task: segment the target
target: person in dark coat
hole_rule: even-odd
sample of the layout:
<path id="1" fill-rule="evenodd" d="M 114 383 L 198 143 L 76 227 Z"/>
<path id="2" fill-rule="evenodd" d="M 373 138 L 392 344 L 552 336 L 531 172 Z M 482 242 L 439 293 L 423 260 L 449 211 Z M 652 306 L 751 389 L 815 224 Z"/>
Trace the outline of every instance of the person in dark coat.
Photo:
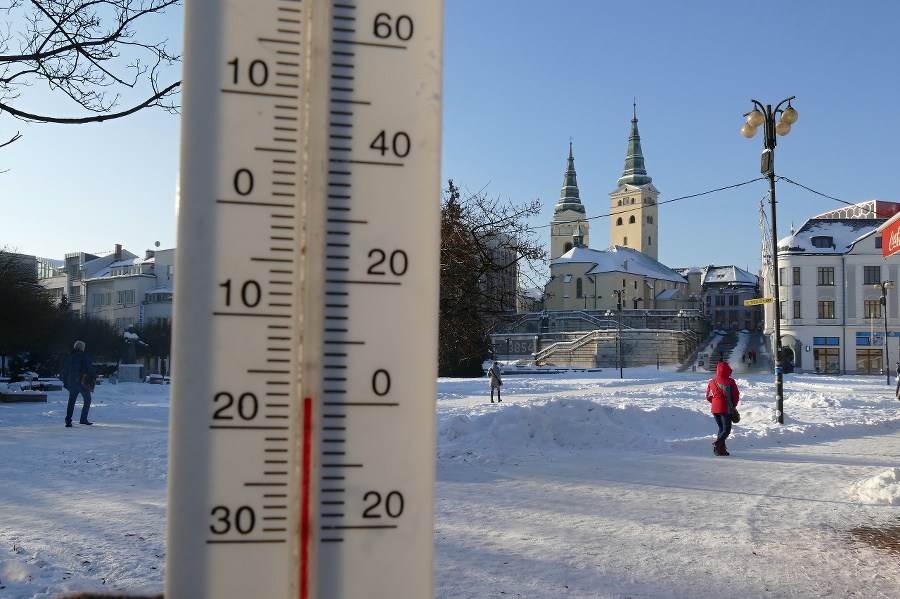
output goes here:
<path id="1" fill-rule="evenodd" d="M 79 423 L 86 425 L 94 424 L 88 420 L 88 415 L 91 404 L 91 389 L 83 384 L 83 375 L 87 375 L 92 382 L 97 378 L 89 355 L 85 354 L 85 343 L 81 341 L 76 341 L 74 348 L 65 361 L 62 373 L 63 387 L 69 391 L 69 397 L 65 421 L 65 427 L 71 427 L 74 409 L 79 393 L 84 398 Z"/>
<path id="2" fill-rule="evenodd" d="M 725 440 L 730 435 L 732 423 L 731 418 L 731 410 L 739 404 L 739 391 L 735 381 L 731 378 L 732 370 L 728 362 L 718 362 L 717 367 L 717 374 L 715 378 L 709 381 L 707 389 L 706 398 L 711 405 L 711 411 L 719 428 L 717 438 L 713 445 L 714 454 L 724 456 L 730 455 L 725 445 Z"/>
<path id="3" fill-rule="evenodd" d="M 497 402 L 503 402 L 500 398 L 500 388 L 502 384 L 502 377 L 501 368 L 498 361 L 494 361 L 492 366 L 489 369 L 487 374 L 489 378 L 491 393 L 491 403 L 494 403 L 494 391 L 496 388 L 497 394 Z"/>

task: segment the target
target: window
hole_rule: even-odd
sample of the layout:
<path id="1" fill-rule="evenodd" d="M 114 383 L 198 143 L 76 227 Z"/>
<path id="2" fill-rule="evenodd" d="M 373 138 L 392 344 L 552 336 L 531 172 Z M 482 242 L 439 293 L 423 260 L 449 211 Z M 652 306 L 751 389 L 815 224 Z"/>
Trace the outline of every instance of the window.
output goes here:
<path id="1" fill-rule="evenodd" d="M 835 301 L 818 301 L 818 319 L 835 319 Z"/>
<path id="2" fill-rule="evenodd" d="M 652 245 L 652 238 L 649 236 L 648 235 L 647 241 L 647 245 L 650 246 Z"/>
<path id="3" fill-rule="evenodd" d="M 834 267 L 817 267 L 817 285 L 822 286 L 834 286 Z"/>
<path id="4" fill-rule="evenodd" d="M 735 295 L 732 295 L 728 296 L 728 305 L 731 306 L 735 306 L 740 305 L 739 296 Z"/>
<path id="5" fill-rule="evenodd" d="M 651 216 L 647 216 L 646 218 L 646 222 L 649 224 L 653 224 L 653 217 Z"/>
<path id="6" fill-rule="evenodd" d="M 862 374 L 881 374 L 882 370 L 882 349 L 856 349 L 857 371 Z"/>
<path id="7" fill-rule="evenodd" d="M 629 224 L 634 224 L 636 221 L 636 219 L 634 215 L 631 215 L 629 219 Z"/>
<path id="8" fill-rule="evenodd" d="M 573 249 L 573 244 L 568 242 L 564 244 L 564 253 L 566 253 L 572 249 Z"/>
<path id="9" fill-rule="evenodd" d="M 796 319 L 801 319 L 801 302 L 797 300 L 793 300 L 793 318 Z"/>
<path id="10" fill-rule="evenodd" d="M 814 345 L 839 345 L 839 337 L 814 337 L 813 341 Z"/>
<path id="11" fill-rule="evenodd" d="M 147 293 L 145 297 L 147 303 L 151 303 L 168 302 L 172 301 L 172 293 Z"/>
<path id="12" fill-rule="evenodd" d="M 869 319 L 881 319 L 881 305 L 880 300 L 864 300 L 864 318 Z"/>
<path id="13" fill-rule="evenodd" d="M 582 280 L 583 279 L 579 278 L 576 281 L 576 298 L 581 298 L 583 295 L 583 285 Z"/>
<path id="14" fill-rule="evenodd" d="M 840 374 L 839 360 L 841 351 L 837 348 L 814 348 L 813 353 L 814 370 L 816 373 L 833 374 Z"/>
<path id="15" fill-rule="evenodd" d="M 820 248 L 834 248 L 833 238 L 829 236 L 818 236 L 811 239 L 813 247 Z"/>
<path id="16" fill-rule="evenodd" d="M 125 290 L 121 291 L 116 291 L 116 303 L 119 304 L 135 303 L 135 290 Z"/>
<path id="17" fill-rule="evenodd" d="M 779 285 L 785 285 L 786 283 L 785 272 L 785 268 L 779 268 L 778 277 Z"/>
<path id="18" fill-rule="evenodd" d="M 875 237 L 875 248 L 877 249 L 881 249 L 882 247 L 882 238 L 880 235 Z"/>
<path id="19" fill-rule="evenodd" d="M 725 296 L 721 295 L 719 295 L 715 297 L 715 305 L 718 306 L 724 306 L 725 304 Z"/>
<path id="20" fill-rule="evenodd" d="M 856 346 L 879 346 L 883 345 L 883 336 L 881 332 L 856 332 Z"/>
<path id="21" fill-rule="evenodd" d="M 793 267 L 792 270 L 792 275 L 793 279 L 792 281 L 793 285 L 800 285 L 801 283 L 800 271 L 800 267 Z"/>
<path id="22" fill-rule="evenodd" d="M 116 328 L 123 331 L 129 328 L 134 326 L 134 317 L 129 317 L 127 318 L 117 318 L 115 322 Z"/>
<path id="23" fill-rule="evenodd" d="M 626 237 L 624 237 L 623 241 L 623 245 L 626 246 L 628 245 L 628 238 Z"/>
<path id="24" fill-rule="evenodd" d="M 618 219 L 617 217 L 616 224 L 617 226 L 621 226 L 623 224 L 623 220 L 620 216 Z"/>
<path id="25" fill-rule="evenodd" d="M 880 266 L 863 266 L 864 276 L 864 285 L 872 285 L 879 284 L 881 281 Z"/>
<path id="26" fill-rule="evenodd" d="M 572 279 L 572 275 L 571 274 L 567 274 L 564 278 L 564 283 L 570 283 Z"/>

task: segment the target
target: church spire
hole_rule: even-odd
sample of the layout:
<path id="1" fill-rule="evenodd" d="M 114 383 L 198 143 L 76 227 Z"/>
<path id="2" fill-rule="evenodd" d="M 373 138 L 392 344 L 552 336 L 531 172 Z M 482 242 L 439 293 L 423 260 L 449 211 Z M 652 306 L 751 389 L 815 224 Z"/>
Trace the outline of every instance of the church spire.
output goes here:
<path id="1" fill-rule="evenodd" d="M 580 200 L 574 163 L 572 144 L 570 140 L 570 148 L 564 180 L 561 191 L 560 200 L 556 206 L 554 212 L 557 213 L 568 210 L 584 214 L 585 210 Z"/>
<path id="2" fill-rule="evenodd" d="M 651 183 L 652 179 L 647 173 L 642 152 L 640 138 L 637 125 L 638 121 L 636 114 L 636 101 L 633 106 L 633 116 L 631 130 L 628 143 L 628 151 L 625 161 L 625 165 L 622 177 L 616 182 L 619 186 L 626 184 L 637 186 L 642 186 Z"/>

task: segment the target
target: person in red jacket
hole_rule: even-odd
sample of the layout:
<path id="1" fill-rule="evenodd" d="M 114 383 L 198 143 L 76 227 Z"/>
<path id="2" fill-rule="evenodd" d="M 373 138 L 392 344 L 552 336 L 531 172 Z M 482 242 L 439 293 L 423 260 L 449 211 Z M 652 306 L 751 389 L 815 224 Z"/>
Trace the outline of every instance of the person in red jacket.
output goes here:
<path id="1" fill-rule="evenodd" d="M 731 411 L 739 402 L 739 392 L 736 382 L 731 378 L 732 370 L 727 362 L 722 361 L 717 364 L 717 376 L 708 383 L 706 398 L 711 405 L 711 411 L 719 428 L 717 439 L 713 444 L 713 451 L 715 455 L 730 456 L 725 445 L 725 441 L 730 434 L 732 425 L 731 418 Z"/>

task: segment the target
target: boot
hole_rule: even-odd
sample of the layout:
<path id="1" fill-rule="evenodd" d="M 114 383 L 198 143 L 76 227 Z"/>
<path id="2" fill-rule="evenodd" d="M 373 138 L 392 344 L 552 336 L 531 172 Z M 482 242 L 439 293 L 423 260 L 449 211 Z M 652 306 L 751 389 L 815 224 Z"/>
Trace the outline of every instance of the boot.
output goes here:
<path id="1" fill-rule="evenodd" d="M 730 454 L 727 450 L 727 448 L 724 441 L 718 441 L 718 451 L 717 455 L 724 456 L 729 456 Z"/>
<path id="2" fill-rule="evenodd" d="M 713 445 L 713 451 L 714 455 L 718 456 L 720 454 L 719 441 L 715 441 L 712 445 Z"/>

